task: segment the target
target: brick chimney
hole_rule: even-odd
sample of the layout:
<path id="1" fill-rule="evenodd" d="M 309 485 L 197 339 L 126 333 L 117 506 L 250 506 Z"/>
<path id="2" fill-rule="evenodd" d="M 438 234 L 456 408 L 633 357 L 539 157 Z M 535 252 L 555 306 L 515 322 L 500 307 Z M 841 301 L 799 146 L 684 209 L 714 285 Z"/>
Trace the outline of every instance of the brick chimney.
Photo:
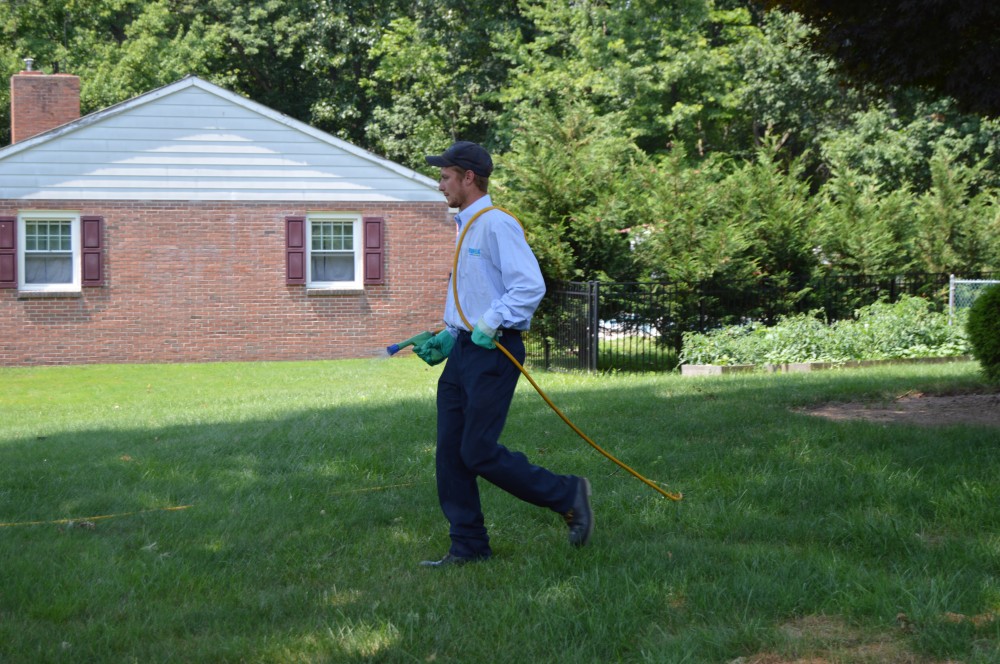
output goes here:
<path id="1" fill-rule="evenodd" d="M 13 144 L 77 119 L 80 117 L 80 79 L 76 75 L 58 74 L 47 75 L 42 72 L 32 70 L 32 59 L 25 59 L 26 69 L 11 77 L 10 89 L 11 95 L 11 137 Z"/>

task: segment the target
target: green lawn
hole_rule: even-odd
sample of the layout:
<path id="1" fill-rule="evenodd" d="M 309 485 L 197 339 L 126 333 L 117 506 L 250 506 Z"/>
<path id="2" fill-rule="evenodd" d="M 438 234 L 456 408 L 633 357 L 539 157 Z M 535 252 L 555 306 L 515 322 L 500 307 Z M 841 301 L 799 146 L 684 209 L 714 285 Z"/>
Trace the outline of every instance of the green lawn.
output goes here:
<path id="1" fill-rule="evenodd" d="M 416 565 L 447 551 L 447 526 L 437 506 L 433 477 L 435 369 L 408 355 L 392 359 L 304 363 L 56 367 L 0 370 L 0 662 L 746 662 L 1000 662 L 1000 541 L 1000 431 L 973 427 L 924 428 L 856 422 L 832 422 L 795 413 L 791 408 L 829 400 L 886 399 L 903 392 L 972 389 L 981 384 L 974 363 L 687 379 L 676 375 L 535 375 L 559 407 L 596 441 L 647 476 L 686 496 L 681 503 L 670 502 L 607 462 L 572 433 L 522 380 L 503 441 L 554 470 L 591 477 L 597 526 L 591 547 L 571 550 L 561 519 L 485 485 L 482 493 L 496 557 L 487 563 L 434 571 Z"/>

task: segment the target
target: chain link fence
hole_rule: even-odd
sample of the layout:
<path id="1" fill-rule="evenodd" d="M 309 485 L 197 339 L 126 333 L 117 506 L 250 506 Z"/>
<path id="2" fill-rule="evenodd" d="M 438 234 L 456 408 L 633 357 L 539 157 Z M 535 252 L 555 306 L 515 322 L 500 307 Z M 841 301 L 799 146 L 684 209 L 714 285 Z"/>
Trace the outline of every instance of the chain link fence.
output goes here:
<path id="1" fill-rule="evenodd" d="M 949 325 L 961 324 L 965 313 L 979 295 L 987 288 L 992 285 L 1000 284 L 1000 280 L 992 279 L 956 279 L 954 275 L 950 275 L 948 307 L 949 319 Z"/>

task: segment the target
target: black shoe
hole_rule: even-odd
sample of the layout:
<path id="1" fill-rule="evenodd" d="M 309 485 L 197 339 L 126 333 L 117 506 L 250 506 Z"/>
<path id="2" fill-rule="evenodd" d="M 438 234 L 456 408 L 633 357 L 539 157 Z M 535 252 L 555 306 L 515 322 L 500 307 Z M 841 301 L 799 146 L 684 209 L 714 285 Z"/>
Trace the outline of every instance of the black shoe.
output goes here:
<path id="1" fill-rule="evenodd" d="M 563 516 L 569 528 L 569 541 L 571 545 L 578 547 L 585 546 L 589 541 L 594 528 L 594 519 L 589 500 L 591 489 L 590 482 L 585 478 L 579 477 L 575 497 L 572 508 L 567 512 Z"/>
<path id="2" fill-rule="evenodd" d="M 420 566 L 431 567 L 439 567 L 460 566 L 469 563 L 487 560 L 491 556 L 487 555 L 470 556 L 468 557 L 456 556 L 449 553 L 441 559 L 436 561 L 424 561 L 420 562 Z"/>

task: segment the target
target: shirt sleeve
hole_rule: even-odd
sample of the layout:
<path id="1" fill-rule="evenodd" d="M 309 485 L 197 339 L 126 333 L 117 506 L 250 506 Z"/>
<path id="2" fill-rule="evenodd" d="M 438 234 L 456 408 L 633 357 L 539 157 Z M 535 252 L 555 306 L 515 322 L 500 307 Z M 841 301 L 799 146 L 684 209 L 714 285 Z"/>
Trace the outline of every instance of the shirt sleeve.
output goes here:
<path id="1" fill-rule="evenodd" d="M 495 268 L 499 270 L 503 287 L 502 295 L 493 301 L 484 316 L 485 323 L 495 328 L 528 329 L 531 318 L 545 294 L 545 284 L 538 262 L 527 242 L 521 225 L 507 214 L 503 214 L 490 225 L 491 229 L 488 239 Z"/>

